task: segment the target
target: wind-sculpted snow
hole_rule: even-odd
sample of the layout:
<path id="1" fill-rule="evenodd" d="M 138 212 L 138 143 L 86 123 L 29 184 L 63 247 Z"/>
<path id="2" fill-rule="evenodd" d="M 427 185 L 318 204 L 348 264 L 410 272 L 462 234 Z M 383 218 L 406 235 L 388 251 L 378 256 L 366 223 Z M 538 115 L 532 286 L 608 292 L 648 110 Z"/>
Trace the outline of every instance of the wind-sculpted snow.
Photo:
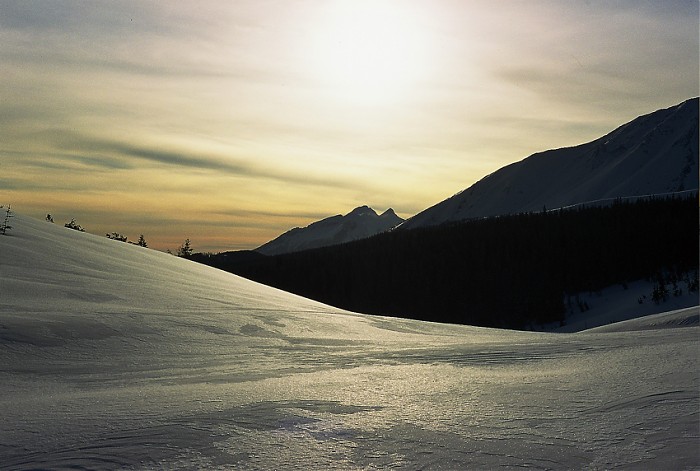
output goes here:
<path id="1" fill-rule="evenodd" d="M 698 467 L 698 326 L 603 333 L 557 334 L 529 333 L 426 323 L 353 314 L 269 288 L 175 257 L 19 216 L 8 236 L 0 238 L 0 462 L 2 469 L 502 469 L 529 467 L 535 469 L 682 469 Z"/>
<path id="2" fill-rule="evenodd" d="M 651 315 L 640 318 L 632 319 L 609 325 L 588 329 L 588 332 L 617 332 L 647 330 L 670 328 L 676 328 L 700 325 L 700 307 L 694 306 L 695 307 L 686 308 L 659 314 Z"/>

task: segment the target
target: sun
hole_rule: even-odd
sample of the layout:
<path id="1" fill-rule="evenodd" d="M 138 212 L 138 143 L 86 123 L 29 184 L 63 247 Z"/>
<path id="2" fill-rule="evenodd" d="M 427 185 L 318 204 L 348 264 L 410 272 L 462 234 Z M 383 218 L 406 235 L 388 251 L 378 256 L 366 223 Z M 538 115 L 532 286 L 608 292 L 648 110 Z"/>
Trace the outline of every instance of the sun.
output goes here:
<path id="1" fill-rule="evenodd" d="M 312 43 L 309 49 L 310 69 L 316 79 L 335 99 L 358 105 L 375 105 L 392 102 L 406 96 L 426 78 L 430 70 L 428 56 L 430 41 L 425 26 L 421 24 L 420 12 L 409 7 L 408 2 L 395 0 L 338 0 L 328 3 L 318 20 L 311 38 Z"/>

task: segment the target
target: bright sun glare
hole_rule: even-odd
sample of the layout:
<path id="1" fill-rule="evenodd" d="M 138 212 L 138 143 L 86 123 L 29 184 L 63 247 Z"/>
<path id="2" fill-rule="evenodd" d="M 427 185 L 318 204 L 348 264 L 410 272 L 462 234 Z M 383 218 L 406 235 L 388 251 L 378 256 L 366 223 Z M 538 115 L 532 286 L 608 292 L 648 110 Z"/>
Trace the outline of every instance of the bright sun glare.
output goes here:
<path id="1" fill-rule="evenodd" d="M 400 100 L 420 84 L 429 71 L 428 59 L 429 41 L 427 31 L 421 24 L 418 12 L 407 7 L 398 0 L 339 0 L 329 2 L 312 37 L 310 51 L 312 73 L 332 95 L 334 99 L 358 105 L 376 105 Z"/>

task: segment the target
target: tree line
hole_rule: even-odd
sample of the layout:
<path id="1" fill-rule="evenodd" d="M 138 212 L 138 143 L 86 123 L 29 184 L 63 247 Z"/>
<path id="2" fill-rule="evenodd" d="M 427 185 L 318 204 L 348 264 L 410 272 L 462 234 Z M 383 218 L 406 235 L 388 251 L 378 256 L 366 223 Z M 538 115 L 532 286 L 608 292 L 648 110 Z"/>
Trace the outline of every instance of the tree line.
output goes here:
<path id="1" fill-rule="evenodd" d="M 410 230 L 395 230 L 366 239 L 340 245 L 275 256 L 266 256 L 253 252 L 228 252 L 217 254 L 193 254 L 191 258 L 259 282 L 356 312 L 452 323 L 509 328 L 522 328 L 530 324 L 564 321 L 566 295 L 597 291 L 609 286 L 646 278 L 653 279 L 660 273 L 685 273 L 698 268 L 698 197 L 693 196 L 618 202 L 606 207 L 579 207 L 572 209 L 496 217 Z"/>

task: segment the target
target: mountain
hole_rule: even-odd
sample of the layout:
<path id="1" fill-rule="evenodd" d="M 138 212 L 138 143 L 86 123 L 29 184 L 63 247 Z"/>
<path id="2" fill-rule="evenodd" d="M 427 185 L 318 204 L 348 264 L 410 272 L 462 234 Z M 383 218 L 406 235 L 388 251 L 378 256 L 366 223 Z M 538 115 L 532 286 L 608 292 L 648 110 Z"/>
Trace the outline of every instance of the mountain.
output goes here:
<path id="1" fill-rule="evenodd" d="M 616 333 L 543 334 L 430 323 L 353 314 L 286 293 L 180 258 L 18 215 L 9 234 L 0 239 L 0 469 L 249 469 L 514 469 L 526 465 L 539 469 L 633 468 L 638 469 L 697 469 L 700 464 L 697 437 L 699 402 L 697 356 L 697 308 L 639 320 L 616 327 Z"/>
<path id="2" fill-rule="evenodd" d="M 609 287 L 627 285 L 636 280 L 649 280 L 647 292 L 625 289 L 624 310 L 638 313 L 671 307 L 678 308 L 698 303 L 697 289 L 698 245 L 698 192 L 689 192 L 681 196 L 649 198 L 592 207 L 576 207 L 561 211 L 536 212 L 479 219 L 412 230 L 391 230 L 373 237 L 344 244 L 276 256 L 240 257 L 216 256 L 202 262 L 258 282 L 354 312 L 489 327 L 527 329 L 534 325 L 568 322 L 571 315 L 595 310 L 596 317 L 601 311 L 598 297 L 584 306 L 585 293 L 596 293 Z M 585 315 L 579 328 L 593 325 Z"/>
<path id="3" fill-rule="evenodd" d="M 521 161 L 507 166 L 485 177 L 467 189 L 427 209 L 404 222 L 400 227 L 407 229 L 435 225 L 467 219 L 551 209 L 600 200 L 684 191 L 698 188 L 698 97 L 672 107 L 641 116 L 598 139 L 582 145 L 537 153 Z"/>
<path id="4" fill-rule="evenodd" d="M 400 224 L 404 221 L 390 208 L 380 215 L 368 206 L 360 206 L 344 216 L 338 215 L 326 218 L 302 228 L 296 227 L 254 250 L 265 255 L 274 255 L 339 244 L 369 237 L 388 230 Z"/>

